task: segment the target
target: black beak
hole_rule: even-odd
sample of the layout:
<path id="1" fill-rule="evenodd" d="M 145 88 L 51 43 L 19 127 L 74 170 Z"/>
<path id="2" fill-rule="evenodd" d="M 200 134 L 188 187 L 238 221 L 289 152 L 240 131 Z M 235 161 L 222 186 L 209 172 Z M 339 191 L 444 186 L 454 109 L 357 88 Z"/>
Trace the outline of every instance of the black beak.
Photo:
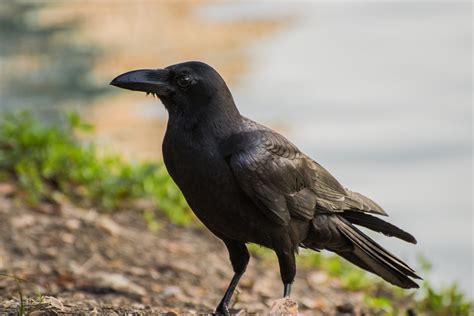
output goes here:
<path id="1" fill-rule="evenodd" d="M 166 96 L 173 92 L 174 88 L 170 85 L 169 80 L 170 72 L 165 69 L 142 69 L 128 72 L 120 75 L 113 79 L 110 84 L 114 86 L 130 90 L 147 92 L 148 93 L 155 94 L 159 96 Z"/>

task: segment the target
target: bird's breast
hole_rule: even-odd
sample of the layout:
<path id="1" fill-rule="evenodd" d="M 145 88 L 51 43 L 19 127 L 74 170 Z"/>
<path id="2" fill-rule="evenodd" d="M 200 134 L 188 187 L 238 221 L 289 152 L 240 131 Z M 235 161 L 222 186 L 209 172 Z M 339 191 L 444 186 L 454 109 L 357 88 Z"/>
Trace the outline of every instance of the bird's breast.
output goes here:
<path id="1" fill-rule="evenodd" d="M 252 214 L 258 214 L 252 210 L 255 206 L 241 190 L 237 184 L 230 168 L 224 158 L 219 154 L 217 142 L 213 143 L 207 138 L 205 142 L 185 134 L 175 135 L 167 133 L 163 143 L 163 155 L 165 164 L 169 173 L 182 192 L 186 200 L 199 219 L 212 231 L 218 236 L 236 239 L 242 239 L 246 232 L 252 231 L 252 226 L 258 226 L 257 220 Z M 229 230 L 228 227 L 234 227 L 238 229 Z"/>

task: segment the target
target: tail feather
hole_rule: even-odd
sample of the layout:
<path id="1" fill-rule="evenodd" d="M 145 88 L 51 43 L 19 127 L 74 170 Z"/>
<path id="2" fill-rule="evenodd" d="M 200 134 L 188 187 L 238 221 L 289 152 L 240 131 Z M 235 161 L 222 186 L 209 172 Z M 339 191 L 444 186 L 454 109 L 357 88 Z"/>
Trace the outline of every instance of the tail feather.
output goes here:
<path id="1" fill-rule="evenodd" d="M 362 226 L 370 229 L 374 231 L 382 233 L 388 236 L 393 236 L 408 242 L 416 244 L 417 242 L 414 236 L 403 230 L 379 218 L 365 213 L 353 211 L 346 211 L 340 215 L 353 224 Z"/>
<path id="2" fill-rule="evenodd" d="M 343 250 L 337 249 L 335 252 L 360 267 L 378 275 L 387 281 L 402 288 L 416 288 L 420 287 L 410 278 L 422 279 L 409 266 L 383 248 L 373 240 L 346 220 L 343 218 L 339 217 L 338 229 L 342 235 L 346 237 L 351 243 L 353 248 L 349 250 Z"/>

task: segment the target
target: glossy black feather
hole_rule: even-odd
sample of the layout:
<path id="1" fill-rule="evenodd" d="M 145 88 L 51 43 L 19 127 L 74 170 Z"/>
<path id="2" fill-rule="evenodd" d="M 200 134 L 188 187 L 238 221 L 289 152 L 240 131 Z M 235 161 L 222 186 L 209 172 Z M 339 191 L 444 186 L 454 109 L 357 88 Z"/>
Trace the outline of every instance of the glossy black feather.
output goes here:
<path id="1" fill-rule="evenodd" d="M 170 114 L 163 144 L 163 158 L 169 173 L 181 190 L 191 208 L 206 227 L 224 242 L 228 249 L 235 275 L 226 295 L 227 301 L 245 269 L 249 258 L 245 243 L 252 242 L 272 249 L 276 252 L 286 293 L 296 274 L 295 254 L 300 246 L 319 251 L 325 249 L 335 252 L 362 268 L 377 274 L 393 284 L 407 288 L 418 286 L 409 278 L 419 278 L 412 269 L 380 246 L 353 225 L 358 225 L 411 242 L 416 241 L 411 235 L 393 225 L 367 214 L 386 215 L 385 211 L 375 202 L 361 194 L 346 189 L 326 169 L 302 152 L 281 134 L 240 115 L 230 92 L 221 76 L 212 67 L 200 62 L 187 62 L 148 72 L 157 72 L 156 81 L 135 82 L 143 71 L 135 71 L 117 77 L 112 83 L 120 87 L 146 91 L 151 86 L 158 95 Z M 223 311 L 226 301 L 222 301 L 218 310 Z"/>
<path id="2" fill-rule="evenodd" d="M 351 223 L 365 227 L 377 232 L 383 233 L 384 235 L 396 237 L 405 241 L 416 244 L 417 242 L 414 236 L 390 223 L 378 218 L 365 213 L 350 211 L 345 212 L 340 215 L 351 222 Z"/>

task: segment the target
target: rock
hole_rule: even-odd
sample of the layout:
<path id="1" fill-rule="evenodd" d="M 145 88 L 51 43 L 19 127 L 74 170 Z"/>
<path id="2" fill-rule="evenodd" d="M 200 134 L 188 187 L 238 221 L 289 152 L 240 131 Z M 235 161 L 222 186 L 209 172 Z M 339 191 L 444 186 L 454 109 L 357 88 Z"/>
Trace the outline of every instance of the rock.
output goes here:
<path id="1" fill-rule="evenodd" d="M 133 305 L 132 303 L 132 307 L 135 309 L 145 309 L 145 305 L 143 304 L 138 303 L 134 303 Z"/>
<path id="2" fill-rule="evenodd" d="M 52 214 L 57 214 L 61 212 L 60 208 L 57 204 L 53 203 L 40 203 L 34 206 L 34 210 L 40 213 L 51 215 Z"/>
<path id="3" fill-rule="evenodd" d="M 303 306 L 309 309 L 321 309 L 325 307 L 324 300 L 323 300 L 319 298 L 315 298 L 303 297 L 299 299 L 299 300 Z"/>
<path id="4" fill-rule="evenodd" d="M 7 196 L 5 197 L 9 197 L 13 196 L 16 190 L 16 188 L 12 183 L 8 183 L 4 182 L 5 183 L 0 183 L 0 195 Z"/>
<path id="5" fill-rule="evenodd" d="M 69 244 L 73 244 L 75 242 L 76 238 L 73 234 L 67 233 L 63 233 L 62 235 L 61 233 L 61 238 L 64 243 Z"/>
<path id="6" fill-rule="evenodd" d="M 317 289 L 318 288 L 322 285 L 326 284 L 329 280 L 329 278 L 328 274 L 322 271 L 316 271 L 312 272 L 308 275 L 307 280 L 309 284 L 313 289 Z"/>
<path id="7" fill-rule="evenodd" d="M 124 275 L 116 273 L 98 272 L 90 275 L 89 278 L 92 282 L 94 287 L 103 288 L 107 288 L 115 290 L 115 291 L 124 292 L 141 296 L 145 296 L 147 293 L 145 289 L 139 285 L 134 283 L 124 276 Z"/>
<path id="8" fill-rule="evenodd" d="M 167 298 L 177 299 L 183 297 L 183 293 L 181 289 L 177 286 L 168 286 L 164 288 L 162 292 L 162 295 Z"/>
<path id="9" fill-rule="evenodd" d="M 51 306 L 60 311 L 64 311 L 64 306 L 61 301 L 54 297 L 50 296 L 44 296 L 42 300 L 42 302 Z"/>
<path id="10" fill-rule="evenodd" d="M 28 313 L 28 316 L 46 316 L 50 315 L 50 313 L 46 311 L 38 310 L 34 310 L 36 311 L 32 311 Z"/>
<path id="11" fill-rule="evenodd" d="M 347 302 L 336 307 L 337 313 L 339 315 L 355 315 L 355 312 L 354 307 L 351 303 Z"/>
<path id="12" fill-rule="evenodd" d="M 11 219 L 11 223 L 14 228 L 20 230 L 18 229 L 22 229 L 35 225 L 36 223 L 36 218 L 33 216 L 28 214 L 24 214 L 13 218 Z"/>
<path id="13" fill-rule="evenodd" d="M 20 304 L 14 300 L 6 300 L 8 301 L 3 301 L 2 303 L 2 307 L 6 308 L 15 307 Z"/>
<path id="14" fill-rule="evenodd" d="M 201 273 L 201 271 L 193 264 L 186 261 L 175 261 L 177 262 L 173 262 L 172 265 L 171 269 L 173 269 L 177 270 L 181 272 L 185 272 L 190 274 L 196 277 L 200 277 Z"/>
<path id="15" fill-rule="evenodd" d="M 65 225 L 68 229 L 73 231 L 78 230 L 81 226 L 81 221 L 73 218 L 74 219 L 70 219 L 66 220 Z"/>
<path id="16" fill-rule="evenodd" d="M 123 231 L 122 227 L 109 217 L 104 215 L 102 215 L 97 218 L 96 222 L 97 226 L 103 229 L 108 232 L 111 236 L 118 236 Z"/>
<path id="17" fill-rule="evenodd" d="M 298 304 L 290 298 L 286 297 L 286 298 L 279 299 L 273 302 L 273 303 L 269 312 L 269 316 L 297 316 L 298 314 Z"/>

